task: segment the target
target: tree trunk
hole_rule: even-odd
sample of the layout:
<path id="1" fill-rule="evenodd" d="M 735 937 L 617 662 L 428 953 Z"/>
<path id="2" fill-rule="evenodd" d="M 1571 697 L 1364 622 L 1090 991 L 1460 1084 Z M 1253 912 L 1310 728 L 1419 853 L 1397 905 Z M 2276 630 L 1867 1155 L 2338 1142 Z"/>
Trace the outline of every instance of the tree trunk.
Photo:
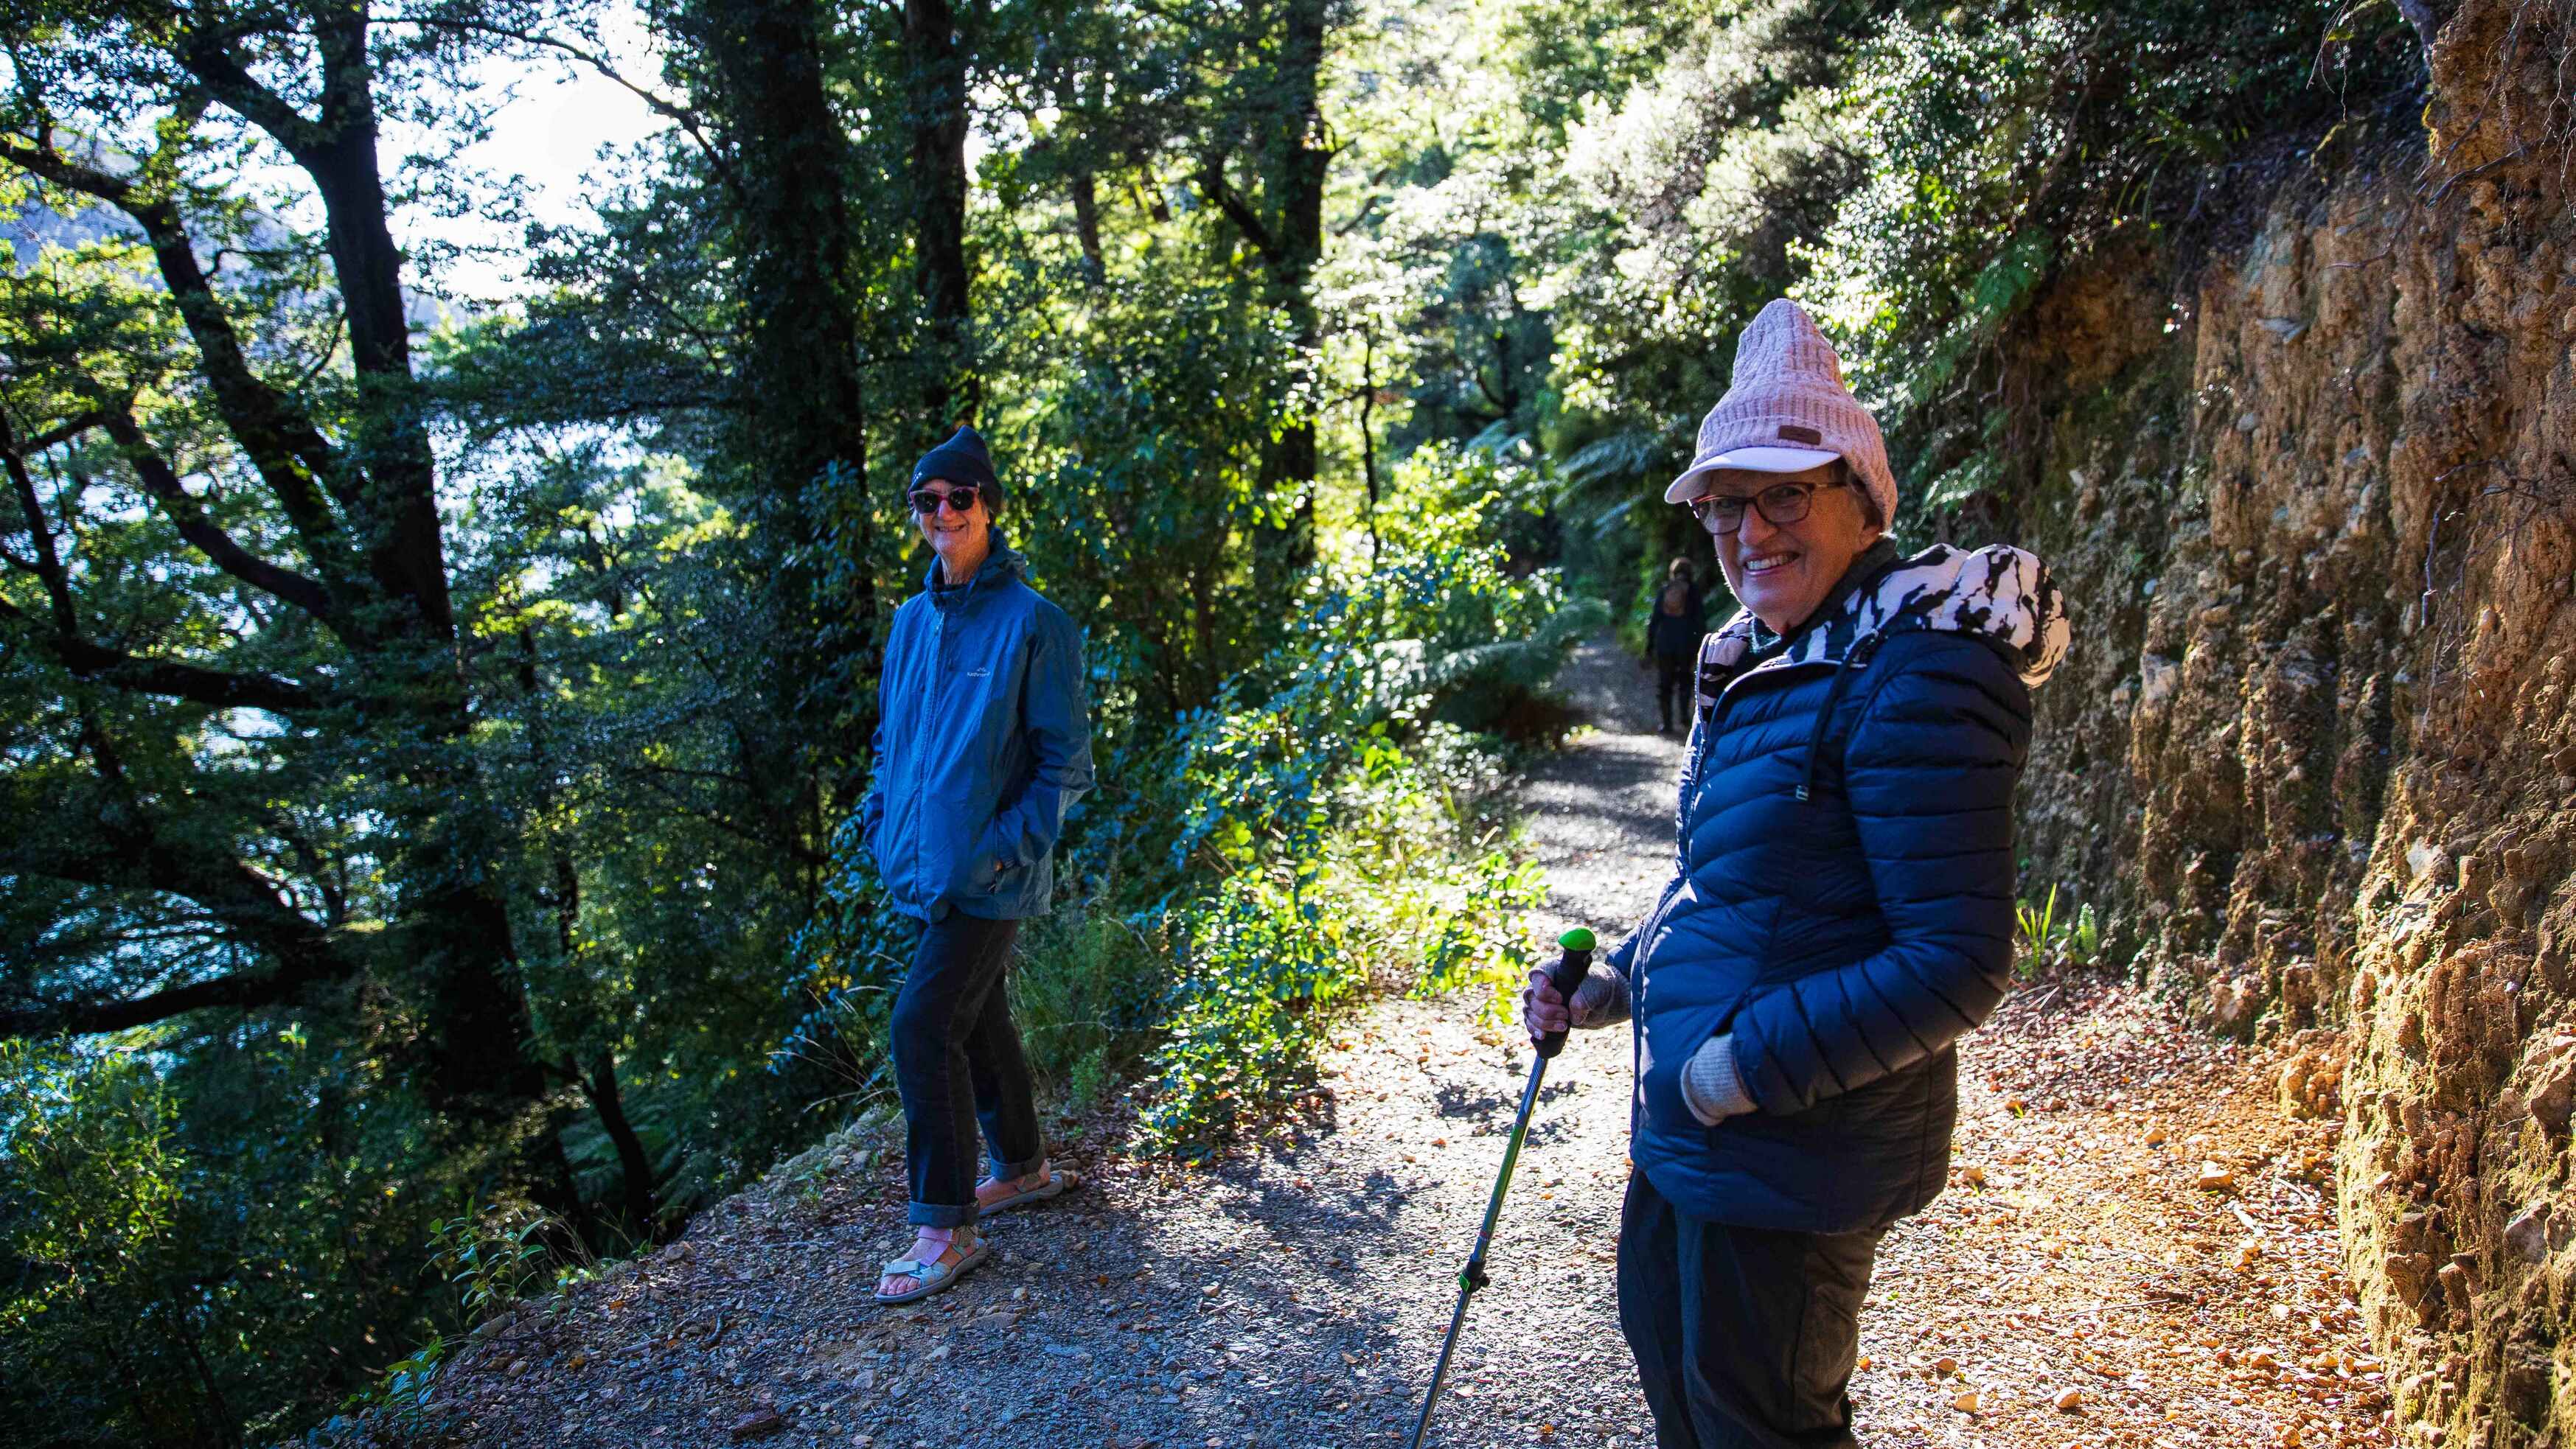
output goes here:
<path id="1" fill-rule="evenodd" d="M 1100 232 L 1096 178 L 1088 167 L 1075 172 L 1071 186 L 1078 241 L 1084 261 L 1084 278 L 1087 285 L 1096 289 L 1106 283 L 1105 259 Z"/>
<path id="2" fill-rule="evenodd" d="M 1332 0 L 1282 0 L 1276 54 L 1247 107 L 1259 195 L 1250 199 L 1232 190 L 1222 153 L 1202 157 L 1199 184 L 1261 257 L 1270 301 L 1287 313 L 1298 369 L 1315 366 L 1321 326 L 1312 293 L 1313 274 L 1322 253 L 1324 192 L 1332 153 L 1324 144 L 1319 89 L 1325 42 L 1332 18 Z M 1259 481 L 1268 496 L 1291 498 L 1284 522 L 1263 527 L 1254 538 L 1255 585 L 1273 600 L 1281 599 L 1315 557 L 1313 490 L 1319 462 L 1313 413 L 1301 407 L 1283 418 L 1277 433 L 1263 448 Z"/>
<path id="3" fill-rule="evenodd" d="M 588 1073 L 578 1076 L 585 1095 L 615 1147 L 620 1162 L 625 1214 L 633 1231 L 650 1235 L 657 1209 L 654 1176 L 650 1159 L 624 1110 L 612 1053 L 604 1049 L 598 1052 Z"/>
<path id="4" fill-rule="evenodd" d="M 1363 452 L 1365 495 L 1364 517 L 1370 548 L 1370 563 L 1374 569 L 1381 547 L 1376 516 L 1380 495 L 1380 487 L 1374 440 L 1374 411 L 1376 387 L 1374 376 L 1374 331 L 1373 327 L 1364 337 L 1364 371 L 1361 403 L 1360 429 Z"/>
<path id="5" fill-rule="evenodd" d="M 731 159 L 731 237 L 742 311 L 732 483 L 755 527 L 755 564 L 770 590 L 777 645 L 763 684 L 786 736 L 746 742 L 754 786 L 777 831 L 808 835 L 819 827 L 819 801 L 798 758 L 816 760 L 836 794 L 855 796 L 855 747 L 873 732 L 876 610 L 863 374 L 862 242 L 852 195 L 860 165 L 826 90 L 825 8 L 810 0 L 693 0 L 672 12 L 673 34 L 709 71 L 705 99 Z"/>
<path id="6" fill-rule="evenodd" d="M 1324 194 L 1331 154 L 1323 145 L 1320 85 L 1330 0 L 1288 0 L 1281 66 L 1285 104 L 1271 145 L 1280 216 L 1280 256 L 1274 267 L 1277 289 L 1292 321 L 1292 338 L 1302 366 L 1313 367 L 1319 362 L 1320 321 L 1313 297 L 1313 274 L 1322 254 Z M 1315 551 L 1313 489 L 1318 466 L 1315 417 L 1307 411 L 1291 421 L 1276 444 L 1274 487 L 1298 496 L 1292 518 L 1279 545 L 1286 565 L 1300 571 L 1312 564 Z"/>
<path id="7" fill-rule="evenodd" d="M 336 448 L 234 353 L 219 318 L 192 321 L 211 381 L 254 406 L 258 415 L 296 423 L 284 435 L 341 507 L 335 526 L 365 556 L 368 581 L 342 583 L 341 592 L 371 585 L 380 618 L 352 636 L 353 684 L 368 710 L 394 725 L 384 771 L 395 786 L 387 819 L 403 848 L 389 864 L 397 890 L 400 960 L 424 1015 L 414 1068 L 426 1102 L 466 1144 L 514 1140 L 512 1176 L 546 1204 L 580 1211 L 560 1144 L 551 1130 L 507 1131 L 548 1096 L 504 892 L 507 826 L 490 803 L 466 745 L 473 724 L 453 615 L 436 494 L 435 465 L 411 368 L 401 253 L 393 238 L 382 176 L 366 9 L 347 7 L 316 12 L 313 32 L 320 61 L 311 115 L 248 69 L 221 30 L 182 34 L 176 54 L 214 98 L 269 135 L 310 176 L 320 197 L 361 403 L 347 436 Z M 182 236 L 155 239 L 175 296 L 204 288 Z M 289 507 L 309 506 L 294 478 L 274 480 Z M 257 456 L 264 427 L 240 438 Z"/>
<path id="8" fill-rule="evenodd" d="M 858 235 L 849 198 L 856 162 L 826 93 L 822 11 L 813 0 L 723 0 L 685 8 L 676 27 L 713 69 L 717 90 L 707 101 L 723 118 L 723 134 L 735 157 L 735 249 L 741 262 L 744 348 L 737 394 L 748 410 L 739 441 L 749 450 L 754 485 L 790 500 L 830 462 L 861 470 L 866 458 L 864 391 L 859 365 Z"/>
<path id="9" fill-rule="evenodd" d="M 903 25 L 909 138 L 908 164 L 914 216 L 914 278 L 926 339 L 918 439 L 924 448 L 946 436 L 952 424 L 972 417 L 979 399 L 967 346 L 969 273 L 965 247 L 967 96 L 963 49 L 958 40 L 956 20 L 948 0 L 905 0 Z"/>
<path id="10" fill-rule="evenodd" d="M 650 1236 L 656 1205 L 654 1176 L 649 1160 L 622 1106 L 607 1024 L 585 1005 L 577 1005 L 566 1037 L 597 1043 L 589 1070 L 584 1072 L 567 1053 L 556 1069 L 580 1089 L 615 1147 L 620 1162 L 623 1210 L 631 1230 Z M 548 757 L 549 737 L 542 706 L 544 695 L 533 629 L 521 627 L 518 679 L 523 698 L 532 777 L 538 780 L 534 806 L 541 817 L 556 810 Z M 552 883 L 548 896 L 556 921 L 556 944 L 562 961 L 571 967 L 578 951 L 582 893 L 578 865 L 570 851 L 559 844 L 552 850 Z"/>

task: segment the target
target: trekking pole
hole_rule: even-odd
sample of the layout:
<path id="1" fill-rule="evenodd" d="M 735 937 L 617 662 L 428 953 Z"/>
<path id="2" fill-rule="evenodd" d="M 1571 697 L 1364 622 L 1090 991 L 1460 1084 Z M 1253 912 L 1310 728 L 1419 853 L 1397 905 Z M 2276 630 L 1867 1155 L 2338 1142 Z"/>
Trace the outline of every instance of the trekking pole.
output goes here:
<path id="1" fill-rule="evenodd" d="M 1483 1264 L 1525 1136 L 1548 1061 L 1562 1050 L 1565 1033 L 1559 1030 L 1532 1040 L 1536 1052 L 1496 1180 L 1470 1258 L 1459 1276 L 1461 1288 L 1435 1367 L 1422 1410 L 1409 1442 L 1409 1449 L 1421 1449 L 1472 1294 L 1489 1283 Z M 1596 939 L 1589 930 L 1577 927 L 1560 936 L 1561 956 L 1549 972 L 1551 984 L 1568 1003 L 1587 974 Z"/>

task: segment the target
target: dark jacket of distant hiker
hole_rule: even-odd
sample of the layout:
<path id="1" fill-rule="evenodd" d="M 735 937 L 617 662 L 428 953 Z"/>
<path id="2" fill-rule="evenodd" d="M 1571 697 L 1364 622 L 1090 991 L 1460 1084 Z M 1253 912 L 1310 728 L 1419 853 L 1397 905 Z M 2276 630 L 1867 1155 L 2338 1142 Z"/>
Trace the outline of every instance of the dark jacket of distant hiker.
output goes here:
<path id="1" fill-rule="evenodd" d="M 2006 991 L 2014 923 L 2013 795 L 2031 730 L 2030 693 L 2063 655 L 2067 632 L 2059 596 L 2036 559 L 2016 549 L 1935 547 L 1902 561 L 1884 541 L 1863 555 L 1813 621 L 1781 640 L 1741 614 L 1702 645 L 1700 697 L 1680 789 L 1677 876 L 1646 921 L 1607 960 L 1630 981 L 1638 1062 L 1631 1156 L 1659 1193 L 1688 1215 L 1733 1225 L 1831 1234 L 1883 1226 L 1925 1205 L 1943 1186 L 1956 1107 L 1954 1040 L 1983 1021 Z M 1695 1050 L 1731 1032 L 1737 1069 L 1756 1110 L 1704 1127 L 1686 1105 L 1678 1077 Z"/>
<path id="2" fill-rule="evenodd" d="M 897 610 L 879 683 L 880 713 L 874 778 L 861 810 L 861 827 L 898 911 L 935 921 L 952 908 L 982 919 L 1014 919 L 1047 913 L 1052 894 L 1052 855 L 1067 809 L 1094 784 L 1079 631 L 1063 611 L 1027 586 L 1024 558 L 1007 547 L 996 529 L 991 554 L 967 586 L 925 588 Z"/>
<path id="3" fill-rule="evenodd" d="M 1688 658 L 1696 652 L 1706 631 L 1705 598 L 1696 584 L 1669 579 L 1651 595 L 1647 635 L 1648 653 L 1659 658 Z M 1678 615 L 1666 614 L 1662 608 L 1666 593 L 1675 586 L 1687 590 L 1683 611 Z"/>

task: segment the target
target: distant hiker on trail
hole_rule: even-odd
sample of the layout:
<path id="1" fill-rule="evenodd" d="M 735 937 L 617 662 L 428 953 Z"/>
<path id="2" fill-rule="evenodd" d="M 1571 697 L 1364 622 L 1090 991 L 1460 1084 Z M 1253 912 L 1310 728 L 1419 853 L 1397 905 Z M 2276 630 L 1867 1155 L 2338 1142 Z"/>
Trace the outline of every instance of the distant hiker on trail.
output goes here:
<path id="1" fill-rule="evenodd" d="M 1648 650 L 1658 675 L 1658 704 L 1661 717 L 1660 733 L 1673 733 L 1677 714 L 1686 721 L 1691 702 L 1691 667 L 1706 629 L 1704 598 L 1689 560 L 1675 557 L 1669 564 L 1664 581 L 1656 590 L 1648 621 Z"/>
<path id="2" fill-rule="evenodd" d="M 1533 971 L 1523 1014 L 1532 1033 L 1635 1019 L 1631 1160 L 1618 1244 L 1617 1303 L 1663 1449 L 1813 1449 L 1854 1444 L 1847 1387 L 1856 1357 L 1857 1319 L 1881 1234 L 1941 1191 L 1956 1113 L 1956 1040 L 1992 1013 L 2008 984 L 2015 893 L 2012 800 L 2031 731 L 2030 689 L 2048 678 L 2069 641 L 2061 599 L 2036 558 L 2007 546 L 1900 553 L 1882 536 L 1898 502 L 1879 427 L 1843 386 L 1839 357 L 1803 310 L 1775 300 L 1741 337 L 1730 389 L 1703 422 L 1694 461 L 1664 495 L 1695 510 L 1742 610 L 1701 644 L 1693 730 L 1680 782 L 1677 873 L 1645 921 L 1566 1000 Z"/>
<path id="3" fill-rule="evenodd" d="M 862 831 L 897 910 L 922 922 L 924 932 L 892 1010 L 891 1047 L 907 1123 L 911 1223 L 918 1231 L 907 1257 L 886 1263 L 876 1299 L 903 1303 L 948 1289 L 991 1253 L 974 1228 L 979 1216 L 1057 1195 L 1077 1183 L 1074 1173 L 1049 1169 L 1019 1037 L 1009 1015 L 1004 978 L 1020 918 L 1046 913 L 1052 893 L 1052 855 L 1068 807 L 1094 784 L 1080 637 L 1070 618 L 1025 583 L 1026 565 L 993 525 L 1005 498 L 981 437 L 964 426 L 916 465 L 908 499 L 934 557 L 925 588 L 897 611 L 880 679 L 874 779 L 862 806 Z M 977 1181 L 978 1122 L 991 1154 L 991 1174 Z"/>

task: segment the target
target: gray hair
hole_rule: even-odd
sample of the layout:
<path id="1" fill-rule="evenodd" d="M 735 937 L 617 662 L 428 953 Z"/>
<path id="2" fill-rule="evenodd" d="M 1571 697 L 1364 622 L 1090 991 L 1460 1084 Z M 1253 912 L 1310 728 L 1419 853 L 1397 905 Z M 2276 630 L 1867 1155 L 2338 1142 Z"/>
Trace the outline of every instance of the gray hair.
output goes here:
<path id="1" fill-rule="evenodd" d="M 1836 481 L 1851 490 L 1860 507 L 1862 519 L 1865 527 L 1884 531 L 1888 523 L 1877 496 L 1860 470 L 1847 459 L 1839 458 L 1835 461 Z"/>

